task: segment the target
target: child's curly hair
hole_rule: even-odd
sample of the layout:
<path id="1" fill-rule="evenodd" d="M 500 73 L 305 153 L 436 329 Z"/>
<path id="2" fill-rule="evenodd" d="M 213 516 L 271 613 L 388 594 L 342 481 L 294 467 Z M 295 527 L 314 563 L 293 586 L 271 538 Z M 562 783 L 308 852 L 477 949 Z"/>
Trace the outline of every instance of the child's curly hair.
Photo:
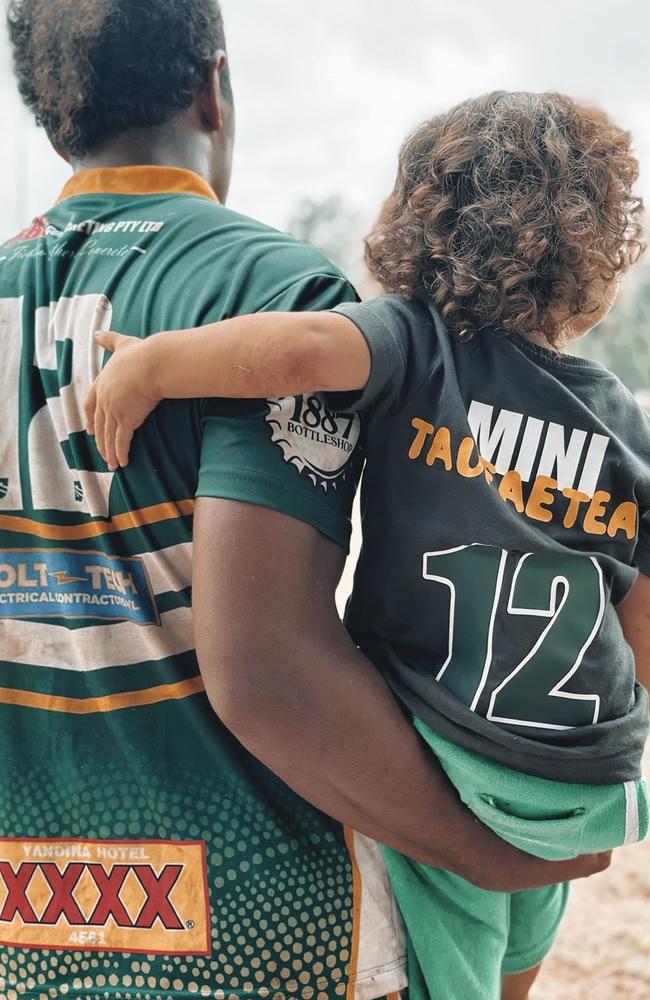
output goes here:
<path id="1" fill-rule="evenodd" d="M 613 124 L 601 110 L 577 104 L 560 94 L 495 92 L 464 103 L 422 125 L 402 147 L 396 185 L 366 243 L 366 260 L 371 271 L 387 291 L 410 297 L 422 292 L 433 300 L 450 330 L 467 337 L 487 327 L 528 336 L 542 335 L 551 345 L 559 341 L 562 327 L 577 315 L 598 311 L 597 291 L 628 269 L 644 251 L 641 222 L 644 204 L 631 190 L 638 176 L 638 164 L 631 151 L 631 135 Z"/>

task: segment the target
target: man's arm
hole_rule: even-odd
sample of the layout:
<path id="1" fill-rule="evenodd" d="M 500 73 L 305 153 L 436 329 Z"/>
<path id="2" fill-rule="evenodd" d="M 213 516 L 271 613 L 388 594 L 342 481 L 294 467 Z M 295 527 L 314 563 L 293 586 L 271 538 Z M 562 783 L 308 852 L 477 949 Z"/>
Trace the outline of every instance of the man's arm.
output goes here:
<path id="1" fill-rule="evenodd" d="M 640 574 L 624 601 L 617 609 L 625 638 L 634 653 L 637 679 L 645 687 L 650 690 L 650 577 Z"/>
<path id="2" fill-rule="evenodd" d="M 207 693 L 216 712 L 247 749 L 308 801 L 343 823 L 418 860 L 454 872 L 489 890 L 515 891 L 591 874 L 608 866 L 607 857 L 590 857 L 571 862 L 547 863 L 517 851 L 474 819 L 403 715 L 378 671 L 358 652 L 340 623 L 333 598 L 343 563 L 343 551 L 304 522 L 256 505 L 203 497 L 196 503 L 193 599 L 196 644 Z"/>

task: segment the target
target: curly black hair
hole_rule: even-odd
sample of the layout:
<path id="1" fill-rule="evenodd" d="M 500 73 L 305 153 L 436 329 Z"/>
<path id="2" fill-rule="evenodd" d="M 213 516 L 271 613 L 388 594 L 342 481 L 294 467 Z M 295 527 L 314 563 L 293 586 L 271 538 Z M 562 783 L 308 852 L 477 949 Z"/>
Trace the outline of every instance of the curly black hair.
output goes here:
<path id="1" fill-rule="evenodd" d="M 189 106 L 217 51 L 225 48 L 223 21 L 218 0 L 32 0 L 11 0 L 8 9 L 8 25 L 20 93 L 55 147 L 73 159 L 83 158 L 111 137 L 134 129 L 164 125 Z M 232 99 L 227 71 L 222 76 L 222 88 L 227 99 Z"/>

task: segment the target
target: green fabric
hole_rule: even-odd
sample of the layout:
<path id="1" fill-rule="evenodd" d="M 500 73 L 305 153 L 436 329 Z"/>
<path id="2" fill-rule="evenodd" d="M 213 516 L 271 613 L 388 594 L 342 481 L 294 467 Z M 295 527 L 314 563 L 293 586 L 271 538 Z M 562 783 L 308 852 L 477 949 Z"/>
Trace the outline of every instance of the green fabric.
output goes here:
<path id="1" fill-rule="evenodd" d="M 501 975 L 531 969 L 542 961 L 555 939 L 567 903 L 568 887 L 563 885 L 509 895 L 485 891 L 450 873 L 432 869 L 383 848 L 391 883 L 408 932 L 410 1000 L 498 1000 Z M 468 807 L 500 837 L 522 850 L 548 860 L 567 859 L 582 854 L 602 851 L 645 838 L 648 832 L 648 799 L 644 780 L 629 783 L 627 787 L 623 784 L 594 786 L 557 782 L 526 775 L 481 757 L 447 741 L 418 720 L 416 726 Z"/>
<path id="2" fill-rule="evenodd" d="M 313 397 L 275 399 L 258 404 L 240 400 L 206 400 L 203 404 L 201 467 L 197 495 L 244 501 L 278 510 L 311 524 L 342 547 L 347 548 L 351 532 L 350 514 L 361 470 L 360 418 L 355 414 L 333 413 Z M 341 275 L 307 272 L 305 276 L 277 293 L 258 310 L 248 310 L 248 298 L 242 311 L 308 311 L 327 310 L 336 301 L 355 299 L 355 293 Z M 246 295 L 255 295 L 254 282 Z"/>
<path id="3" fill-rule="evenodd" d="M 196 496 L 220 497 L 263 505 L 307 522 L 347 549 L 351 528 L 351 509 L 362 460 L 360 418 L 332 415 L 316 397 L 300 401 L 301 417 L 291 421 L 299 401 L 274 400 L 259 402 L 204 400 L 164 401 L 134 437 L 129 467 L 110 474 L 83 426 L 82 403 L 96 373 L 109 356 L 91 341 L 93 330 L 111 328 L 139 338 L 163 329 L 186 328 L 260 310 L 322 310 L 357 296 L 339 270 L 309 246 L 201 196 L 171 193 L 145 194 L 78 194 L 64 199 L 3 248 L 0 266 L 0 331 L 3 353 L 2 386 L 4 448 L 0 462 L 0 567 L 0 623 L 10 623 L 11 637 L 0 651 L 0 681 L 6 686 L 68 697 L 101 696 L 154 685 L 168 666 L 166 682 L 197 674 L 191 639 L 171 656 L 164 623 L 191 607 L 192 502 Z M 95 671 L 83 660 L 73 671 L 74 654 L 51 670 L 45 637 L 33 657 L 13 664 L 5 651 L 19 644 L 29 647 L 36 622 L 52 628 L 52 648 L 64 649 L 72 634 L 100 625 Z M 112 656 L 114 637 L 110 630 L 126 620 L 140 626 L 142 639 Z M 127 600 L 103 570 L 129 575 Z M 147 581 L 152 567 L 164 570 L 154 588 Z M 118 518 L 119 531 L 105 529 L 106 521 Z"/>
<path id="4" fill-rule="evenodd" d="M 466 804 L 478 818 L 505 840 L 524 851 L 547 860 L 570 859 L 582 854 L 602 852 L 645 839 L 648 832 L 648 791 L 644 780 L 606 785 L 593 785 L 559 782 L 527 775 L 491 761 L 446 740 L 417 719 L 416 728 L 434 751 L 442 767 Z"/>
<path id="5" fill-rule="evenodd" d="M 206 987 L 245 1000 L 302 989 L 335 1000 L 348 976 L 353 944 L 353 878 L 342 827 L 304 802 L 247 753 L 221 724 L 197 682 L 191 611 L 192 513 L 196 494 L 254 502 L 306 521 L 345 548 L 360 456 L 359 417 L 332 416 L 317 398 L 252 404 L 199 401 L 165 401 L 135 436 L 130 467 L 111 475 L 84 431 L 81 405 L 105 355 L 93 342 L 93 331 L 110 328 L 141 337 L 165 328 L 182 328 L 264 309 L 325 309 L 356 296 L 339 271 L 313 249 L 199 196 L 171 194 L 139 195 L 90 194 L 67 198 L 4 249 L 0 269 L 0 318 L 3 442 L 0 451 L 0 755 L 0 995 L 41 996 L 44 982 L 59 995 L 103 998 L 147 994 L 183 999 Z M 170 896 L 182 925 L 167 933 L 159 916 L 134 939 L 142 895 L 132 892 L 117 936 L 115 918 L 105 915 L 91 924 L 97 863 L 116 879 L 121 873 L 106 853 L 115 847 L 149 859 L 129 874 L 183 870 Z M 87 865 L 81 916 L 67 899 L 72 925 L 60 914 L 40 925 L 49 894 L 38 868 L 52 874 L 57 850 L 70 852 L 72 892 L 74 864 Z M 28 895 L 15 914 L 5 890 L 16 874 Z"/>
<path id="6" fill-rule="evenodd" d="M 568 900 L 568 885 L 558 885 L 525 893 L 503 894 L 485 891 L 448 872 L 429 868 L 384 848 L 383 853 L 393 890 L 407 929 L 408 949 L 409 1000 L 499 1000 L 501 975 L 532 969 L 542 961 L 555 939 Z"/>

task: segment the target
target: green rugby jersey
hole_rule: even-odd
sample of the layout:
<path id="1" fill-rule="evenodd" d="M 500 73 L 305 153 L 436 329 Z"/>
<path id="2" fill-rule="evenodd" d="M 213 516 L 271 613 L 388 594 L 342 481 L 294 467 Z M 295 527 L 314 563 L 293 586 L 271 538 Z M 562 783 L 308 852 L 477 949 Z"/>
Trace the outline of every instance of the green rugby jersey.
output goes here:
<path id="1" fill-rule="evenodd" d="M 403 957 L 385 874 L 375 845 L 353 836 L 302 801 L 242 749 L 216 718 L 205 697 L 193 648 L 191 611 L 192 515 L 196 495 L 229 498 L 270 507 L 306 521 L 344 547 L 361 456 L 360 421 L 354 414 L 331 414 L 317 397 L 242 404 L 212 401 L 164 402 L 135 438 L 129 469 L 110 473 L 84 430 L 82 402 L 105 357 L 92 336 L 95 330 L 112 328 L 137 336 L 266 309 L 323 309 L 355 297 L 342 275 L 312 249 L 220 206 L 208 185 L 188 171 L 138 167 L 80 173 L 69 182 L 56 206 L 0 250 L 0 393 L 3 425 L 0 460 L 0 992 L 3 997 L 166 998 L 352 998 L 367 1000 L 404 986 Z"/>
<path id="2" fill-rule="evenodd" d="M 640 571 L 650 576 L 650 420 L 617 378 L 600 365 L 552 352 L 496 331 L 484 331 L 468 342 L 451 335 L 428 302 L 387 296 L 362 304 L 345 305 L 339 310 L 361 328 L 372 353 L 372 374 L 356 405 L 366 412 L 368 454 L 363 489 L 363 547 L 346 621 L 353 638 L 385 673 L 397 694 L 417 717 L 451 741 L 505 765 L 540 777 L 579 783 L 603 784 L 638 779 L 648 726 L 648 695 L 635 681 L 634 657 L 624 638 L 615 609 Z"/>

